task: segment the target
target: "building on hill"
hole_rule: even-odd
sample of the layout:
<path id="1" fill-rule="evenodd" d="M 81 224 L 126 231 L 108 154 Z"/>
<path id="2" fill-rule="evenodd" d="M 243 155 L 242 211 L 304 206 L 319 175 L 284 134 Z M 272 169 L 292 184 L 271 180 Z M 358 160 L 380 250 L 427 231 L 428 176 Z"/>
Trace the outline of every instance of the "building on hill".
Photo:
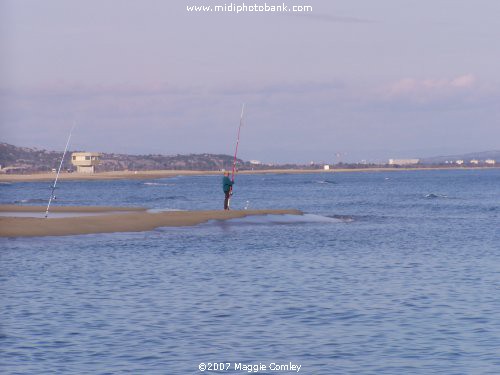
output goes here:
<path id="1" fill-rule="evenodd" d="M 420 161 L 420 159 L 389 159 L 389 160 L 388 164 L 391 165 L 415 165 L 419 163 Z"/>
<path id="2" fill-rule="evenodd" d="M 73 165 L 77 167 L 77 173 L 95 173 L 95 168 L 100 162 L 100 154 L 95 152 L 74 152 L 72 154 L 71 161 Z"/>

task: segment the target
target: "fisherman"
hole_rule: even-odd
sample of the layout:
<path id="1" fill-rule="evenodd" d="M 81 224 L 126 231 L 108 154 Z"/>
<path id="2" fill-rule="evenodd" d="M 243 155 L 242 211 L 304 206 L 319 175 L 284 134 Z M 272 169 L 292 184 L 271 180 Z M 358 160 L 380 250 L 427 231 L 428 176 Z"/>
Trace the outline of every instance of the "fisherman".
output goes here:
<path id="1" fill-rule="evenodd" d="M 229 172 L 225 171 L 222 183 L 225 196 L 224 205 L 224 210 L 229 210 L 229 200 L 232 193 L 232 186 L 234 182 L 229 178 Z"/>

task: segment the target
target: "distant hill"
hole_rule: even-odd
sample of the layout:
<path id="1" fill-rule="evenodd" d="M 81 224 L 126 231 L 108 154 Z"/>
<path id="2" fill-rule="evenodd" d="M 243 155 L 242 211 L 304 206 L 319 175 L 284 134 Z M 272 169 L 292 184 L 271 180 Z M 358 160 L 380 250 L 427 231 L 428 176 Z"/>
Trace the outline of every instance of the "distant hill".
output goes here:
<path id="1" fill-rule="evenodd" d="M 101 163 L 98 170 L 105 171 L 138 170 L 204 170 L 208 171 L 211 170 L 232 169 L 233 157 L 228 155 L 218 154 L 198 154 L 178 155 L 168 156 L 156 154 L 144 155 L 137 155 L 115 154 L 101 153 Z M 239 166 L 245 165 L 244 160 L 238 159 L 237 160 Z"/>
<path id="2" fill-rule="evenodd" d="M 101 153 L 101 162 L 97 169 L 98 171 L 147 170 L 210 170 L 231 169 L 234 157 L 229 155 L 211 154 L 200 154 L 178 155 L 167 156 L 163 155 L 131 155 L 107 153 Z M 18 173 L 45 172 L 50 171 L 54 168 L 58 168 L 63 153 L 61 152 L 43 150 L 35 148 L 20 147 L 4 143 L 0 143 L 0 164 L 3 169 L 14 170 Z M 74 168 L 70 161 L 71 153 L 77 150 L 67 152 L 63 166 L 63 170 L 73 170 Z M 242 169 L 251 167 L 250 163 L 237 159 L 238 167 Z"/>
<path id="3" fill-rule="evenodd" d="M 134 171 L 155 170 L 199 170 L 203 171 L 232 170 L 233 156 L 220 154 L 158 155 L 160 154 L 136 155 L 105 153 L 101 153 L 101 163 L 96 167 L 96 171 L 119 171 L 130 170 Z M 47 172 L 58 168 L 63 153 L 35 148 L 20 147 L 0 142 L 0 164 L 2 173 L 26 173 Z M 498 166 L 500 159 L 500 151 L 488 151 L 467 154 L 422 158 L 419 165 L 411 166 L 415 168 L 422 166 L 441 166 L 452 167 L 457 165 L 453 163 L 446 164 L 446 161 L 464 160 L 466 166 L 476 166 L 469 163 L 473 158 L 480 161 L 479 166 L 484 166 L 484 160 L 489 159 L 496 160 Z M 242 170 L 283 169 L 309 169 L 313 170 L 322 169 L 323 163 L 299 164 L 257 164 L 237 159 L 237 169 Z M 346 164 L 338 162 L 333 168 L 373 168 L 382 167 L 397 168 L 400 166 L 377 164 L 355 163 Z M 71 164 L 71 153 L 83 150 L 72 150 L 67 153 L 62 167 L 62 171 L 72 171 L 76 168 Z"/>
<path id="4" fill-rule="evenodd" d="M 38 171 L 49 171 L 53 168 L 57 168 L 63 152 L 48 151 L 35 148 L 19 147 L 4 143 L 0 143 L 0 164 L 3 170 L 15 169 L 19 171 L 33 172 Z M 65 163 L 65 167 L 67 167 L 67 163 Z"/>
<path id="5" fill-rule="evenodd" d="M 463 161 L 468 162 L 473 159 L 477 160 L 482 161 L 489 159 L 497 160 L 497 164 L 500 160 L 500 150 L 494 150 L 492 151 L 488 151 L 478 152 L 463 154 L 452 155 L 421 158 L 420 161 L 423 164 L 442 164 L 448 161 L 465 160 Z"/>

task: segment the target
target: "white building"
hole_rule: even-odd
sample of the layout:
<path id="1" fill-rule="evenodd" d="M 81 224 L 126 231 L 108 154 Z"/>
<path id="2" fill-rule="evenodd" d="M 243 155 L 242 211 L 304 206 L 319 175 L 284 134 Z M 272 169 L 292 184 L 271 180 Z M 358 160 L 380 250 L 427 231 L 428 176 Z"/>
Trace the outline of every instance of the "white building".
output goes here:
<path id="1" fill-rule="evenodd" d="M 470 159 L 470 164 L 478 165 L 479 164 L 479 160 L 473 159 L 471 161 Z"/>
<path id="2" fill-rule="evenodd" d="M 389 159 L 389 165 L 413 165 L 418 164 L 420 160 L 418 159 Z"/>
<path id="3" fill-rule="evenodd" d="M 492 159 L 487 159 L 486 161 L 485 159 L 485 164 L 491 165 L 495 165 L 496 163 L 496 161 Z"/>
<path id="4" fill-rule="evenodd" d="M 77 173 L 95 173 L 95 166 L 99 164 L 100 160 L 100 154 L 93 152 L 76 152 L 72 154 L 71 160 L 73 165 L 77 167 Z"/>
<path id="5" fill-rule="evenodd" d="M 464 164 L 464 161 L 462 160 L 457 160 L 454 162 L 458 165 L 460 165 Z"/>

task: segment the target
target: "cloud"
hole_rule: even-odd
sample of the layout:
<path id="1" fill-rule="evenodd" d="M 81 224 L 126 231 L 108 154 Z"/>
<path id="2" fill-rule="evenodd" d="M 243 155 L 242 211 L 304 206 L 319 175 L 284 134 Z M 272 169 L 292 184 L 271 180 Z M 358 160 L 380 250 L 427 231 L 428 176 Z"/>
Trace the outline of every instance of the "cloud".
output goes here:
<path id="1" fill-rule="evenodd" d="M 465 88 L 473 86 L 476 82 L 476 78 L 472 75 L 470 74 L 469 74 L 457 77 L 451 81 L 450 85 L 454 87 L 461 88 Z"/>
<path id="2" fill-rule="evenodd" d="M 97 85 L 84 85 L 77 83 L 72 83 L 60 82 L 58 83 L 52 83 L 30 87 L 20 87 L 12 88 L 6 87 L 0 88 L 0 96 L 5 97 L 21 97 L 44 98 L 56 97 L 75 98 L 84 98 L 110 96 L 129 97 L 174 96 L 190 94 L 194 94 L 201 89 L 194 87 L 183 87 L 183 88 L 165 83 L 146 83 L 141 85 L 121 84 Z"/>
<path id="3" fill-rule="evenodd" d="M 413 94 L 425 94 L 423 95 L 435 94 L 452 93 L 458 90 L 468 89 L 472 88 L 476 85 L 477 81 L 474 75 L 470 74 L 466 74 L 450 79 L 425 79 L 405 78 L 397 81 L 390 84 L 384 89 L 385 93 L 391 96 L 395 96 Z"/>
<path id="4" fill-rule="evenodd" d="M 61 134 L 67 134 L 69 124 L 76 118 L 78 125 L 74 138 L 75 146 L 113 152 L 160 153 L 225 152 L 232 147 L 242 103 L 246 102 L 248 126 L 245 130 L 245 143 L 241 151 L 244 158 L 259 158 L 263 160 L 307 160 L 315 148 L 329 156 L 335 150 L 349 150 L 373 147 L 383 148 L 395 143 L 410 147 L 427 142 L 427 134 L 434 134 L 434 128 L 455 134 L 456 127 L 461 126 L 467 133 L 476 119 L 481 118 L 478 131 L 488 135 L 488 139 L 493 139 L 495 120 L 499 115 L 497 105 L 500 94 L 497 87 L 489 88 L 470 73 L 450 78 L 428 79 L 405 78 L 379 85 L 330 79 L 325 81 L 305 80 L 301 82 L 274 80 L 261 84 L 254 82 L 221 83 L 213 86 L 172 86 L 168 84 L 120 85 L 50 85 L 20 89 L 0 90 L 0 132 L 4 141 L 16 144 L 53 149 L 61 149 Z M 276 150 L 276 139 L 280 139 L 280 149 Z M 379 134 L 390 134 L 388 140 Z"/>

